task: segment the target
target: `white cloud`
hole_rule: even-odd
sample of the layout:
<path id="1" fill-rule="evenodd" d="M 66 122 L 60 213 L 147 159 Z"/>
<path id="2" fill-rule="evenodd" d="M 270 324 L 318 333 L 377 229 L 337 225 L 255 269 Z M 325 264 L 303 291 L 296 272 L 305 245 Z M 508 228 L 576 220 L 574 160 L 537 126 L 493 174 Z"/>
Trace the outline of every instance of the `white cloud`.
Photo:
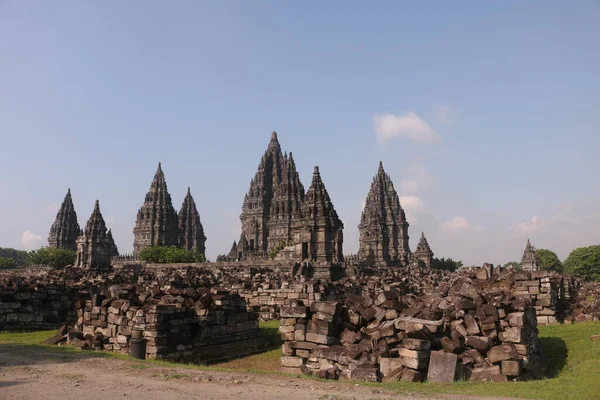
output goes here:
<path id="1" fill-rule="evenodd" d="M 363 211 L 366 204 L 366 200 L 362 200 L 364 201 L 361 201 L 360 208 L 362 214 L 362 210 Z"/>
<path id="2" fill-rule="evenodd" d="M 432 143 L 437 143 L 440 138 L 433 128 L 422 118 L 414 112 L 409 112 L 400 116 L 389 113 L 374 116 L 373 121 L 373 125 L 379 142 L 384 143 L 391 139 L 399 137 L 407 137 L 411 140 Z"/>
<path id="3" fill-rule="evenodd" d="M 546 223 L 544 219 L 537 216 L 535 216 L 525 221 L 517 224 L 513 227 L 518 231 L 524 233 L 528 233 L 538 231 L 545 227 Z"/>
<path id="4" fill-rule="evenodd" d="M 407 173 L 411 178 L 409 179 L 405 179 L 400 182 L 401 191 L 411 193 L 420 192 L 429 189 L 433 183 L 433 175 L 424 167 L 420 165 L 413 164 L 408 168 Z"/>
<path id="5" fill-rule="evenodd" d="M 425 210 L 425 206 L 423 202 L 420 197 L 416 196 L 399 196 L 399 198 L 401 205 L 405 211 L 407 219 L 410 223 L 416 223 L 419 221 L 418 214 Z"/>
<path id="6" fill-rule="evenodd" d="M 437 105 L 434 109 L 434 115 L 437 122 L 441 125 L 450 125 L 454 123 L 456 119 L 457 115 L 457 110 L 453 107 L 442 105 Z"/>
<path id="7" fill-rule="evenodd" d="M 26 249 L 34 249 L 40 247 L 42 240 L 41 236 L 37 235 L 30 231 L 26 231 L 22 233 L 21 238 L 21 242 L 22 246 Z"/>
<path id="8" fill-rule="evenodd" d="M 57 213 L 60 208 L 60 205 L 58 204 L 51 204 L 47 206 L 47 208 L 50 212 L 54 214 Z"/>
<path id="9" fill-rule="evenodd" d="M 470 226 L 468 222 L 464 217 L 460 216 L 456 216 L 451 219 L 451 220 L 441 223 L 441 226 L 443 229 L 455 231 L 461 230 L 468 229 Z"/>

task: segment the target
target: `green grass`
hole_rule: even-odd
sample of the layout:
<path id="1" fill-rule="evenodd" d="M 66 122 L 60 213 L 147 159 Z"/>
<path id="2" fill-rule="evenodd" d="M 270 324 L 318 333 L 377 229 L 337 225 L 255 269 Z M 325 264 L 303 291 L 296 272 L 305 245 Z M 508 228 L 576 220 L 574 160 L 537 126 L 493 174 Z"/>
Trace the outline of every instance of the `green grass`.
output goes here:
<path id="1" fill-rule="evenodd" d="M 446 385 L 423 383 L 398 382 L 378 384 L 363 384 L 404 393 L 418 392 L 425 393 L 445 393 L 542 399 L 558 399 L 562 400 L 577 399 L 600 399 L 600 380 L 597 375 L 600 370 L 600 341 L 589 340 L 590 335 L 600 334 L 600 322 L 591 322 L 572 325 L 559 325 L 540 327 L 540 336 L 551 367 L 549 373 L 550 378 L 535 381 L 502 383 L 501 384 L 489 383 L 459 382 Z M 272 348 L 262 353 L 209 366 L 189 364 L 182 364 L 157 360 L 138 360 L 130 366 L 139 370 L 153 366 L 174 367 L 214 371 L 241 371 L 261 373 L 277 373 L 281 353 L 278 329 L 279 321 L 270 321 L 259 324 Z M 0 344 L 22 346 L 60 352 L 75 352 L 90 356 L 113 357 L 123 359 L 129 356 L 117 353 L 81 351 L 65 346 L 49 346 L 39 344 L 54 335 L 55 331 L 43 331 L 41 332 L 0 332 Z M 170 379 L 179 379 L 186 375 L 174 374 Z"/>

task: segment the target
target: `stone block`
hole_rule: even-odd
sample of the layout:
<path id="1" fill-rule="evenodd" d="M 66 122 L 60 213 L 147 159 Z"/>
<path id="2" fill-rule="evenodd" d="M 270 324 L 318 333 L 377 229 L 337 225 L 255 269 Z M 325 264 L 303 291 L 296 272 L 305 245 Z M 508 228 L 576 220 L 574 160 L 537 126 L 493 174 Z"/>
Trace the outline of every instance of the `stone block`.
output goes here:
<path id="1" fill-rule="evenodd" d="M 503 344 L 501 345 L 495 346 L 490 349 L 487 354 L 488 360 L 492 363 L 496 363 L 500 361 L 507 360 L 517 359 L 519 355 L 516 348 L 513 344 Z"/>
<path id="2" fill-rule="evenodd" d="M 300 357 L 288 356 L 282 356 L 281 359 L 281 367 L 300 368 L 304 363 L 304 359 Z"/>
<path id="3" fill-rule="evenodd" d="M 427 380 L 436 383 L 452 383 L 456 378 L 457 362 L 458 358 L 456 354 L 448 353 L 442 350 L 443 351 L 432 351 L 430 355 L 428 369 Z"/>
<path id="4" fill-rule="evenodd" d="M 477 382 L 507 382 L 507 377 L 501 373 L 500 366 L 496 365 L 495 366 L 489 367 L 474 368 L 471 372 L 470 380 Z"/>
<path id="5" fill-rule="evenodd" d="M 501 370 L 504 375 L 509 376 L 519 376 L 521 372 L 521 369 L 520 362 L 516 360 L 503 360 L 501 363 Z"/>

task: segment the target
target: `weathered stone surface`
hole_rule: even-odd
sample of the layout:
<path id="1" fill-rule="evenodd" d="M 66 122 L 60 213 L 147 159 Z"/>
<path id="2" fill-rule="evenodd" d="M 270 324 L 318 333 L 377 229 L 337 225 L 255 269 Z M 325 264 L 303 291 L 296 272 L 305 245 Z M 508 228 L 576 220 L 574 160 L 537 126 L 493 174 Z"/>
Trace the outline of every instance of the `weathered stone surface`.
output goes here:
<path id="1" fill-rule="evenodd" d="M 477 382 L 507 382 L 507 377 L 500 372 L 500 366 L 495 365 L 495 366 L 490 367 L 474 368 L 471 372 L 471 376 L 470 380 Z"/>
<path id="2" fill-rule="evenodd" d="M 456 354 L 448 353 L 441 351 L 432 351 L 430 356 L 428 368 L 427 380 L 431 382 L 440 383 L 452 383 L 456 378 L 457 361 L 458 359 Z"/>
<path id="3" fill-rule="evenodd" d="M 48 239 L 49 247 L 76 250 L 77 248 L 76 241 L 80 233 L 80 228 L 77 219 L 77 215 L 75 211 L 70 190 L 69 188 L 68 191 L 57 214 L 55 221 L 51 227 Z"/>
<path id="4" fill-rule="evenodd" d="M 206 238 L 202 224 L 200 220 L 200 215 L 197 210 L 195 202 L 191 194 L 189 186 L 178 216 L 178 221 L 179 245 L 189 251 L 194 250 L 198 250 L 200 253 L 205 254 L 206 248 L 205 244 Z"/>

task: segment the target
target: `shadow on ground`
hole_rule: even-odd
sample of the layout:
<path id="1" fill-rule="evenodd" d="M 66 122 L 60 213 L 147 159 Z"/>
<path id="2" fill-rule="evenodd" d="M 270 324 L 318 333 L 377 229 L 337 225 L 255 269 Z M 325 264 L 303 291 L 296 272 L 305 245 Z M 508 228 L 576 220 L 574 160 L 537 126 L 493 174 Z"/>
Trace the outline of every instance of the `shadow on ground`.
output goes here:
<path id="1" fill-rule="evenodd" d="M 559 373 L 563 370 L 567 363 L 568 351 L 565 341 L 563 339 L 555 337 L 540 337 L 548 361 L 546 375 L 549 378 L 553 378 L 559 375 Z"/>
<path id="2" fill-rule="evenodd" d="M 108 357 L 111 355 L 95 352 L 77 351 L 70 347 L 56 346 L 30 345 L 6 344 L 0 344 L 0 370 L 5 367 L 24 366 L 48 363 L 66 363 L 89 358 L 103 358 Z"/>

